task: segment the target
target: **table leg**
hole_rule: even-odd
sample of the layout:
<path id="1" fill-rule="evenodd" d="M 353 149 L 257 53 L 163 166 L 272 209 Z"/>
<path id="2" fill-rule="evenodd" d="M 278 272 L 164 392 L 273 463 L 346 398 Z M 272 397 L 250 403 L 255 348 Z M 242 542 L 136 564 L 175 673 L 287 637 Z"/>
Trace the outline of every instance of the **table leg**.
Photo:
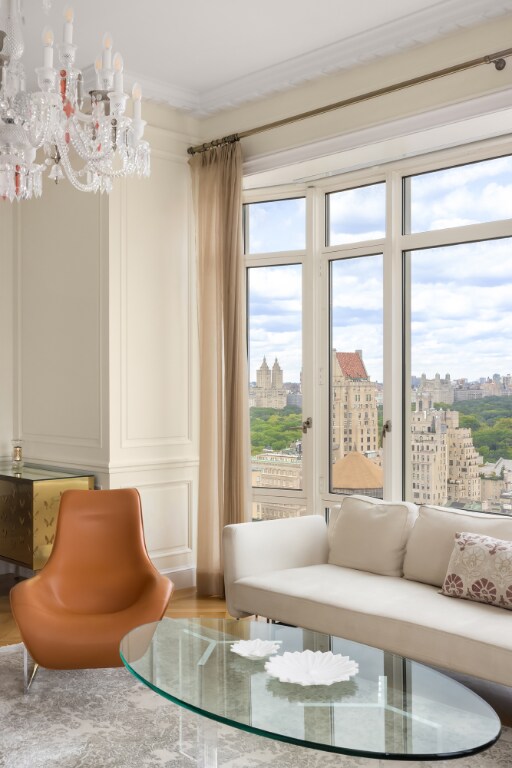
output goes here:
<path id="1" fill-rule="evenodd" d="M 197 716 L 197 734 L 198 748 L 197 765 L 201 768 L 217 768 L 217 723 L 207 718 Z"/>

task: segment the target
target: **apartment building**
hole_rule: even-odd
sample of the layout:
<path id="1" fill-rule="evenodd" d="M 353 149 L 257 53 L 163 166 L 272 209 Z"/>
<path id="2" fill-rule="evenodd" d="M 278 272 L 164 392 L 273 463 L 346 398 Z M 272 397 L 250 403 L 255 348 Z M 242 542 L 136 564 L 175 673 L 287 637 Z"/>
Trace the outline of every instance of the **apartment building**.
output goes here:
<path id="1" fill-rule="evenodd" d="M 332 358 L 332 447 L 331 460 L 333 464 L 352 451 L 357 451 L 362 454 L 375 453 L 378 449 L 378 417 L 376 400 L 377 388 L 375 383 L 371 382 L 364 364 L 362 349 L 351 352 L 338 352 L 333 349 Z"/>

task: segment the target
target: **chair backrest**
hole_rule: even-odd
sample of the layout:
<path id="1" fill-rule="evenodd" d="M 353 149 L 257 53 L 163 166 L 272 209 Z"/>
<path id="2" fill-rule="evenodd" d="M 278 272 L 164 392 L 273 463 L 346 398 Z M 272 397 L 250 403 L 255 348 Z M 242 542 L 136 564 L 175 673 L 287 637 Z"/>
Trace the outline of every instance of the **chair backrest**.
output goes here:
<path id="1" fill-rule="evenodd" d="M 154 578 L 155 569 L 147 553 L 144 537 L 140 497 L 136 488 L 112 490 L 68 490 L 62 493 L 54 545 L 49 560 L 41 572 L 41 576 L 63 607 L 76 613 L 109 613 L 124 609 L 135 601 L 149 579 Z"/>

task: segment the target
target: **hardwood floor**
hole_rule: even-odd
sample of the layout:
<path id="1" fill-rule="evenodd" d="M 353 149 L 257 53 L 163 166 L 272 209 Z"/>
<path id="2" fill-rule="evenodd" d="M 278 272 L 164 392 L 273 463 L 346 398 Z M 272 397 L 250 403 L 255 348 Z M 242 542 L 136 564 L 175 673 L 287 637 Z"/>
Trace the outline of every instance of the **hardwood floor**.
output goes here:
<path id="1" fill-rule="evenodd" d="M 166 615 L 170 617 L 179 618 L 198 616 L 208 616 L 212 618 L 221 618 L 228 617 L 224 600 L 217 598 L 197 598 L 194 588 L 175 591 Z M 512 688 L 497 685 L 473 678 L 452 675 L 457 679 L 490 703 L 499 715 L 503 724 L 512 727 Z M 10 610 L 8 594 L 11 588 L 16 583 L 13 576 L 0 575 L 0 646 L 22 642 Z"/>

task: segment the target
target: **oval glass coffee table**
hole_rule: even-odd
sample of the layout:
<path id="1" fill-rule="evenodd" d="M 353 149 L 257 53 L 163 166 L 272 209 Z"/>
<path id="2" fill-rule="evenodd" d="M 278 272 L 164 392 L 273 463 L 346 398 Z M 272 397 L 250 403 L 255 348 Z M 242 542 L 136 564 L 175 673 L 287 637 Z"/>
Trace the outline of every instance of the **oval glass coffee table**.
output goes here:
<path id="1" fill-rule="evenodd" d="M 124 664 L 140 680 L 160 695 L 201 716 L 203 749 L 199 762 L 205 766 L 216 766 L 216 744 L 215 721 L 265 737 L 309 748 L 387 761 L 422 761 L 454 758 L 474 754 L 491 746 L 500 736 L 501 722 L 492 708 L 471 690 L 439 672 L 412 661 L 375 648 L 307 630 L 259 621 L 208 619 L 165 620 L 138 627 L 122 638 L 120 652 Z M 256 639 L 278 642 L 277 653 L 310 651 L 345 655 L 358 664 L 358 672 L 348 680 L 327 685 L 303 685 L 281 681 L 264 670 L 266 659 L 249 659 L 233 653 L 231 646 L 238 641 Z"/>

